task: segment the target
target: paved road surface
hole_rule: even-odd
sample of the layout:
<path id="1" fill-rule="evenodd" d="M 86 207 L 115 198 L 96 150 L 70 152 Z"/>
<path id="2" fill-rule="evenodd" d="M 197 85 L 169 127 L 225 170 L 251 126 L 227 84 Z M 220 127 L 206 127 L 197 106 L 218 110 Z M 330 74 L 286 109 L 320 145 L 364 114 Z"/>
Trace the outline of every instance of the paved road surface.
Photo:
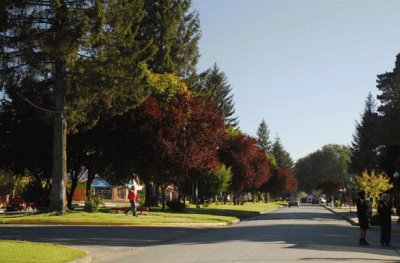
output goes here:
<path id="1" fill-rule="evenodd" d="M 85 249 L 91 254 L 94 262 L 268 262 L 400 262 L 400 258 L 395 248 L 400 248 L 400 234 L 392 234 L 394 248 L 382 248 L 379 244 L 379 231 L 369 231 L 367 239 L 372 245 L 368 247 L 359 247 L 358 242 L 358 228 L 351 225 L 337 215 L 320 206 L 301 206 L 297 208 L 283 208 L 271 213 L 259 216 L 235 225 L 227 227 L 203 229 L 197 228 L 163 227 L 64 227 L 58 226 L 28 227 L 0 226 L 0 239 L 20 239 L 61 243 Z"/>

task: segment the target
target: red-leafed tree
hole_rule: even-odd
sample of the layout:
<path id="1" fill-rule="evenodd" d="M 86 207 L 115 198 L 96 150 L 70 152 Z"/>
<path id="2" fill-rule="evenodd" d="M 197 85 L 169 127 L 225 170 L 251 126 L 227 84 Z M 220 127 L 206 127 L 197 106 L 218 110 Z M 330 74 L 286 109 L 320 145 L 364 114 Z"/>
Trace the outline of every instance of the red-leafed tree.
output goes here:
<path id="1" fill-rule="evenodd" d="M 272 177 L 268 182 L 263 188 L 270 193 L 276 197 L 285 197 L 296 191 L 297 187 L 297 181 L 294 174 L 288 169 L 281 167 L 273 167 L 272 170 Z"/>
<path id="2" fill-rule="evenodd" d="M 131 133 L 132 137 L 131 146 L 134 153 L 137 172 L 141 175 L 145 182 L 155 181 L 159 183 L 162 189 L 162 194 L 169 184 L 179 185 L 186 180 L 190 179 L 189 175 L 194 173 L 213 169 L 218 166 L 218 143 L 223 133 L 223 119 L 217 112 L 214 106 L 206 100 L 185 93 L 179 94 L 168 100 L 157 99 L 152 96 L 145 101 L 142 106 L 133 111 Z M 165 208 L 165 201 L 162 206 Z"/>
<path id="3" fill-rule="evenodd" d="M 259 188 L 268 181 L 271 175 L 269 165 L 264 151 L 258 147 L 256 139 L 246 135 L 239 134 L 237 135 L 228 135 L 220 150 L 220 160 L 227 166 L 231 167 L 233 175 L 231 186 L 231 189 L 234 194 L 234 203 L 237 203 L 239 195 L 244 191 L 253 191 Z"/>
<path id="4" fill-rule="evenodd" d="M 343 182 L 340 178 L 336 177 L 332 178 L 326 178 L 319 180 L 318 184 L 317 185 L 317 189 L 321 190 L 323 193 L 330 196 L 338 192 L 339 192 L 340 188 L 343 188 L 344 186 Z"/>

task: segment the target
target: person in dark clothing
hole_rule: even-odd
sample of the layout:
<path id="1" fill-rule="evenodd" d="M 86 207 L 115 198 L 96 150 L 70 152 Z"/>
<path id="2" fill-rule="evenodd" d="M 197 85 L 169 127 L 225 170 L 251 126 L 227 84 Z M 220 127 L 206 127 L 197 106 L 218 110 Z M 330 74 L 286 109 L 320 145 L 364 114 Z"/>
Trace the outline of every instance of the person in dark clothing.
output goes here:
<path id="1" fill-rule="evenodd" d="M 369 244 L 366 240 L 366 234 L 368 227 L 369 229 L 368 220 L 368 214 L 369 206 L 365 199 L 366 197 L 366 192 L 363 190 L 358 193 L 358 197 L 356 202 L 357 210 L 357 215 L 359 223 L 360 229 L 360 235 L 359 244 L 362 245 L 369 245 Z"/>
<path id="2" fill-rule="evenodd" d="M 381 236 L 380 241 L 382 246 L 390 246 L 391 236 L 391 220 L 392 206 L 390 198 L 391 197 L 387 194 L 383 194 L 380 201 L 379 200 L 378 208 L 378 212 L 381 231 Z"/>

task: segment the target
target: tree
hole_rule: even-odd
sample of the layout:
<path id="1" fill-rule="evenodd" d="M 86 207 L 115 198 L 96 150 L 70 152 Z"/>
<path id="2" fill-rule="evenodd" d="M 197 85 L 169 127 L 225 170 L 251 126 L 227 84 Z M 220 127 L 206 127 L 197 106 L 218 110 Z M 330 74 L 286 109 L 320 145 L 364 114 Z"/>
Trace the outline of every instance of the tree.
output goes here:
<path id="1" fill-rule="evenodd" d="M 344 184 L 343 185 L 343 180 L 339 178 L 324 178 L 320 180 L 317 185 L 316 188 L 320 190 L 325 194 L 329 196 L 331 196 L 338 192 L 341 189 L 339 188 L 343 188 Z"/>
<path id="2" fill-rule="evenodd" d="M 225 73 L 220 70 L 215 63 L 213 67 L 203 72 L 198 76 L 198 80 L 194 88 L 195 92 L 211 99 L 211 100 L 216 106 L 220 115 L 224 117 L 225 125 L 231 126 L 237 129 L 238 125 L 238 118 L 234 116 L 235 112 L 233 98 L 232 90 L 227 80 Z"/>
<path id="3" fill-rule="evenodd" d="M 76 131 L 76 129 L 95 125 L 100 116 L 119 114 L 138 105 L 146 95 L 144 91 L 144 60 L 143 51 L 150 47 L 147 42 L 137 40 L 138 25 L 144 14 L 142 1 L 131 2 L 112 0 L 106 2 L 96 1 L 77 1 L 67 0 L 54 2 L 21 0 L 17 3 L 13 1 L 2 1 L 0 5 L 2 23 L 0 29 L 1 56 L 0 65 L 0 81 L 8 99 L 14 102 L 18 96 L 35 108 L 51 114 L 53 118 L 53 142 L 52 189 L 50 209 L 65 213 L 66 205 L 65 179 L 66 175 L 66 143 L 67 131 Z"/>
<path id="4" fill-rule="evenodd" d="M 305 157 L 298 160 L 295 166 L 296 177 L 299 183 L 299 189 L 310 192 L 317 187 L 317 183 L 324 178 L 338 178 L 343 179 L 348 172 L 350 160 L 350 149 L 346 146 L 333 144 L 329 144 L 322 147 L 323 148 L 314 152 Z"/>
<path id="5" fill-rule="evenodd" d="M 270 152 L 272 149 L 272 143 L 270 139 L 270 134 L 267 123 L 266 123 L 264 119 L 263 119 L 259 125 L 258 129 L 257 130 L 257 139 L 259 147 L 265 151 L 266 152 Z"/>
<path id="6" fill-rule="evenodd" d="M 375 205 L 379 195 L 384 192 L 393 188 L 393 184 L 390 183 L 390 179 L 385 173 L 381 172 L 382 173 L 377 173 L 376 174 L 374 170 L 370 172 L 366 171 L 363 172 L 355 178 L 358 188 L 363 190 L 370 194 L 373 199 Z"/>
<path id="7" fill-rule="evenodd" d="M 276 136 L 275 140 L 272 146 L 272 150 L 271 151 L 275 158 L 277 165 L 284 168 L 291 170 L 293 170 L 294 164 L 294 163 L 290 155 L 284 148 L 279 137 L 280 136 Z"/>
<path id="8" fill-rule="evenodd" d="M 381 157 L 381 168 L 391 175 L 395 172 L 395 163 L 400 161 L 400 85 L 400 54 L 398 54 L 396 58 L 395 65 L 393 71 L 378 75 L 377 82 L 377 88 L 382 93 L 377 96 L 380 101 L 380 105 L 377 110 L 380 114 L 380 129 L 378 137 L 380 146 L 379 153 Z"/>
<path id="9" fill-rule="evenodd" d="M 365 102 L 365 106 L 363 114 L 362 114 L 360 123 L 356 123 L 356 130 L 353 136 L 353 141 L 351 147 L 351 168 L 352 172 L 356 173 L 360 173 L 366 169 L 367 171 L 371 171 L 377 168 L 378 164 L 378 158 L 377 153 L 378 143 L 377 134 L 378 120 L 379 116 L 376 112 L 376 104 L 370 92 Z"/>
<path id="10" fill-rule="evenodd" d="M 226 166 L 231 167 L 233 174 L 231 189 L 234 194 L 234 203 L 237 204 L 239 195 L 245 190 L 253 192 L 267 182 L 271 176 L 269 164 L 264 151 L 258 147 L 256 139 L 242 134 L 236 135 L 228 135 L 220 149 L 220 159 Z"/>
<path id="11" fill-rule="evenodd" d="M 285 168 L 279 167 L 272 167 L 272 176 L 268 182 L 262 188 L 276 197 L 280 197 L 282 198 L 286 197 L 296 191 L 297 187 L 297 181 L 293 173 L 289 170 Z"/>
<path id="12" fill-rule="evenodd" d="M 148 55 L 152 58 L 148 61 L 149 69 L 155 73 L 173 73 L 183 78 L 193 77 L 197 71 L 195 69 L 199 58 L 198 43 L 201 35 L 199 17 L 197 11 L 191 11 L 191 0 L 155 0 L 153 1 L 144 1 L 144 7 L 146 14 L 140 24 L 140 34 L 143 40 L 153 42 L 156 48 L 155 50 L 149 50 Z"/>
<path id="13" fill-rule="evenodd" d="M 217 168 L 218 162 L 217 151 L 219 140 L 223 132 L 223 124 L 222 119 L 211 104 L 201 98 L 191 96 L 189 93 L 179 94 L 169 100 L 160 100 L 151 95 L 144 104 L 132 112 L 130 139 L 126 144 L 131 150 L 137 173 L 143 177 L 147 183 L 153 180 L 160 183 L 163 195 L 166 187 L 170 184 L 181 186 L 188 180 L 195 180 L 189 176 L 194 175 Z M 163 210 L 165 207 L 165 196 L 163 196 Z"/>

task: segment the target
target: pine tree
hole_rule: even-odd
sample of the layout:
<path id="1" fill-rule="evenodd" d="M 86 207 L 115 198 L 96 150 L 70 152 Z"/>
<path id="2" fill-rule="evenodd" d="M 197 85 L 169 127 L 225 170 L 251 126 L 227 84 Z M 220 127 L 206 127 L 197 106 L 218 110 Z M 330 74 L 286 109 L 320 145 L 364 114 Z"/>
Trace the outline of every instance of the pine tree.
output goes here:
<path id="1" fill-rule="evenodd" d="M 363 114 L 362 114 L 360 123 L 356 122 L 356 130 L 353 136 L 353 141 L 351 147 L 351 168 L 352 172 L 358 174 L 366 170 L 371 171 L 377 169 L 378 163 L 378 158 L 376 150 L 378 146 L 377 137 L 378 115 L 376 112 L 376 104 L 373 97 L 370 92 L 365 102 L 365 106 Z"/>
<path id="2" fill-rule="evenodd" d="M 377 83 L 377 87 L 381 94 L 377 96 L 381 103 L 377 110 L 380 114 L 380 123 L 379 140 L 379 144 L 382 145 L 380 153 L 381 159 L 380 164 L 381 168 L 385 170 L 390 175 L 400 168 L 395 166 L 400 164 L 400 54 L 398 54 L 396 58 L 395 66 L 392 72 L 387 72 L 378 76 Z"/>
<path id="3" fill-rule="evenodd" d="M 257 141 L 260 148 L 267 152 L 271 151 L 272 145 L 272 143 L 270 139 L 270 132 L 268 128 L 268 126 L 264 119 L 263 119 L 259 125 L 258 129 L 257 130 Z"/>
<path id="4" fill-rule="evenodd" d="M 216 105 L 219 112 L 224 118 L 225 124 L 232 127 L 237 128 L 239 123 L 237 117 L 233 117 L 235 112 L 233 98 L 232 90 L 227 80 L 225 73 L 221 71 L 215 63 L 214 66 L 199 75 L 198 80 L 194 88 L 196 92 L 202 95 L 209 97 L 214 104 Z"/>
<path id="5" fill-rule="evenodd" d="M 152 57 L 148 62 L 149 68 L 153 73 L 174 73 L 184 78 L 188 78 L 193 77 L 196 73 L 196 67 L 199 57 L 198 42 L 200 38 L 200 25 L 198 13 L 191 10 L 192 0 L 153 0 L 151 1 L 146 1 L 144 6 L 146 14 L 140 25 L 140 32 L 143 40 L 154 42 L 156 49 L 149 52 Z"/>
<path id="6" fill-rule="evenodd" d="M 272 146 L 272 152 L 276 160 L 277 166 L 282 167 L 288 169 L 292 171 L 294 166 L 294 163 L 290 155 L 284 148 L 282 144 L 279 136 L 276 136 L 275 140 Z"/>

